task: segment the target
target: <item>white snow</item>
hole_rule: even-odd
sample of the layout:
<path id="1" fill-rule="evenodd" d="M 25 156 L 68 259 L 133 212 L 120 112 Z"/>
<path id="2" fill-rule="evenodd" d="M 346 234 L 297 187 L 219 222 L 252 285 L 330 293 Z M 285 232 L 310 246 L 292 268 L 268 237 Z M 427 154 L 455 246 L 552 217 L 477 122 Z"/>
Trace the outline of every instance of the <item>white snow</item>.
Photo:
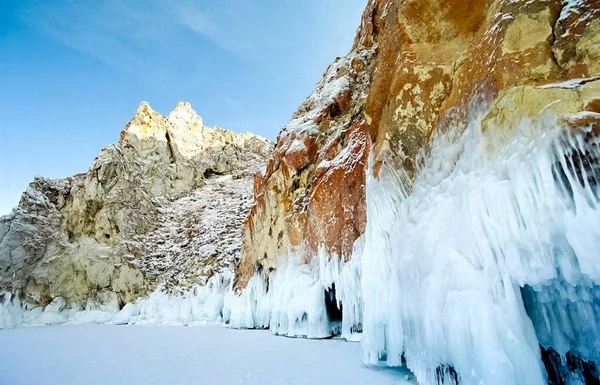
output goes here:
<path id="1" fill-rule="evenodd" d="M 357 163 L 361 162 L 364 152 L 356 149 L 361 149 L 368 148 L 365 144 L 367 139 L 366 136 L 358 135 L 352 136 L 352 137 L 333 159 L 327 160 L 323 159 L 317 164 L 317 169 L 336 169 L 343 168 L 346 170 L 355 170 Z M 336 137 L 334 134 L 330 140 Z"/>
<path id="2" fill-rule="evenodd" d="M 217 326 L 181 327 L 84 325 L 17 329 L 0 331 L 0 384 L 21 385 L 29 384 L 44 385 L 93 385 L 97 384 L 128 385 L 174 384 L 178 385 L 225 384 L 295 385 L 306 384 L 316 385 L 381 384 L 408 384 L 406 372 L 389 368 L 368 368 L 360 364 L 359 345 L 334 339 L 321 341 L 278 338 L 261 331 L 233 330 Z"/>
<path id="3" fill-rule="evenodd" d="M 109 321 L 112 323 L 121 324 L 154 325 L 194 325 L 219 322 L 223 321 L 221 313 L 224 295 L 230 289 L 233 276 L 232 271 L 227 270 L 212 277 L 205 286 L 198 286 L 189 291 L 176 294 L 166 294 L 160 286 L 156 291 L 146 298 L 139 299 L 136 303 L 125 307 Z"/>
<path id="4" fill-rule="evenodd" d="M 569 17 L 571 13 L 576 13 L 580 14 L 580 8 L 584 5 L 584 1 L 582 0 L 564 0 L 563 3 L 563 7 L 560 14 L 558 21 L 557 19 L 557 24 L 562 22 Z"/>
<path id="5" fill-rule="evenodd" d="M 162 285 L 147 297 L 141 298 L 134 303 L 126 304 L 120 311 L 117 303 L 102 305 L 89 301 L 85 309 L 69 308 L 62 297 L 57 297 L 48 305 L 44 308 L 36 308 L 30 309 L 19 301 L 18 297 L 7 292 L 3 301 L 0 305 L 0 329 L 5 329 L 24 326 L 35 326 L 69 324 L 74 325 L 95 323 L 104 324 L 175 325 L 195 325 L 222 322 L 223 301 L 226 294 L 231 292 L 233 274 L 229 269 L 210 277 L 205 286 L 196 286 L 189 290 L 176 293 L 167 293 Z"/>
<path id="6" fill-rule="evenodd" d="M 584 78 L 574 78 L 563 82 L 546 84 L 536 87 L 540 89 L 553 88 L 566 88 L 566 89 L 579 87 L 584 84 L 590 82 L 600 79 L 600 76 Z"/>
<path id="7" fill-rule="evenodd" d="M 365 63 L 370 61 L 374 53 L 374 49 L 367 49 L 363 47 L 356 51 L 338 59 L 328 67 L 322 78 L 317 84 L 313 92 L 309 95 L 300 108 L 279 134 L 278 142 L 293 148 L 285 151 L 296 151 L 303 148 L 305 138 L 321 134 L 321 130 L 315 121 L 327 108 L 335 103 L 335 99 L 345 92 L 353 90 L 353 86 L 364 87 L 369 83 L 367 71 L 360 73 L 358 79 L 353 79 L 350 73 L 355 70 L 351 67 L 353 60 L 359 60 Z M 354 102 L 364 95 L 356 90 L 351 94 Z M 329 131 L 333 131 L 336 127 L 329 127 Z M 345 75 L 339 76 L 343 71 Z"/>

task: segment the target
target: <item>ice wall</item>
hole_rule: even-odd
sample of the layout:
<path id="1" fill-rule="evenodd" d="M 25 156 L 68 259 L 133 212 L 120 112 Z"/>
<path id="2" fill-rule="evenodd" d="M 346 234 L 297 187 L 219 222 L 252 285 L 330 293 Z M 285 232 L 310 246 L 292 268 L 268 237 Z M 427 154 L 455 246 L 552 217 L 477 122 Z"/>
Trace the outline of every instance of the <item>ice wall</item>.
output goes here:
<path id="1" fill-rule="evenodd" d="M 234 328 L 268 328 L 275 334 L 293 337 L 326 338 L 340 334 L 348 340 L 359 340 L 362 327 L 362 293 L 360 287 L 360 258 L 364 238 L 360 237 L 355 243 L 353 260 L 347 261 L 336 256 L 329 256 L 323 246 L 310 264 L 301 263 L 293 251 L 279 261 L 277 269 L 269 275 L 268 281 L 260 270 L 249 282 L 247 287 L 238 295 L 231 292 L 227 293 L 223 309 L 224 321 Z M 331 306 L 342 309 L 343 315 L 341 322 L 330 318 L 326 299 L 332 301 Z"/>
<path id="2" fill-rule="evenodd" d="M 367 179 L 368 222 L 362 259 L 362 294 L 364 299 L 363 348 L 365 362 L 373 364 L 384 358 L 389 365 L 401 365 L 403 358 L 421 384 L 451 383 L 457 378 L 461 384 L 545 384 L 547 379 L 538 344 L 557 351 L 564 361 L 567 352 L 576 353 L 582 360 L 599 363 L 600 277 L 600 216 L 598 210 L 598 171 L 590 160 L 598 158 L 598 140 L 584 131 L 570 132 L 561 128 L 553 114 L 546 112 L 536 117 L 521 119 L 515 127 L 489 127 L 482 133 L 481 118 L 473 117 L 465 131 L 447 127 L 433 138 L 430 152 L 423 157 L 414 185 L 397 168 L 384 164 L 377 179 L 370 174 Z"/>

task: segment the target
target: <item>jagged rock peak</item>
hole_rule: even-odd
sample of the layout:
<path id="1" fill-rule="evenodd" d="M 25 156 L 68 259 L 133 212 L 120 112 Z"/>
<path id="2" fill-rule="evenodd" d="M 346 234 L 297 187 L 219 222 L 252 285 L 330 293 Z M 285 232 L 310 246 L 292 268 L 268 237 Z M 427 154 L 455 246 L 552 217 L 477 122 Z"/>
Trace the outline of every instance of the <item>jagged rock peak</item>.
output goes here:
<path id="1" fill-rule="evenodd" d="M 179 119 L 182 119 L 186 121 L 193 122 L 199 122 L 199 126 L 203 126 L 202 119 L 192 107 L 189 102 L 179 102 L 174 109 L 170 112 L 169 116 L 169 120 L 172 121 Z"/>
<path id="2" fill-rule="evenodd" d="M 218 127 L 210 128 L 205 126 L 202 119 L 192 107 L 189 102 L 179 102 L 167 117 L 153 110 L 146 101 L 140 103 L 134 116 L 125 127 L 120 136 L 120 144 L 124 147 L 134 148 L 136 153 L 145 156 L 155 153 L 156 147 L 168 146 L 170 154 L 174 157 L 180 156 L 185 159 L 191 159 L 209 150 L 220 151 L 226 147 L 232 146 L 243 147 L 249 147 L 250 152 L 266 156 L 270 153 L 273 145 L 268 139 L 247 132 L 240 134 Z"/>
<path id="3" fill-rule="evenodd" d="M 179 102 L 175 108 L 170 113 L 167 120 L 173 125 L 172 129 L 177 130 L 180 135 L 192 134 L 193 135 L 202 135 L 202 131 L 209 129 L 203 125 L 203 120 L 192 107 L 190 103 L 186 102 Z"/>
<path id="4" fill-rule="evenodd" d="M 142 100 L 138 106 L 135 114 L 131 121 L 136 121 L 141 122 L 146 124 L 153 118 L 158 118 L 162 117 L 158 112 L 154 111 L 148 102 Z"/>
<path id="5" fill-rule="evenodd" d="M 176 233 L 192 234 L 196 231 L 205 237 L 197 240 L 186 234 L 181 242 L 193 241 L 200 245 L 211 244 L 216 239 L 226 239 L 237 245 L 241 244 L 239 227 L 250 204 L 254 173 L 266 160 L 273 148 L 273 142 L 256 135 L 206 127 L 189 103 L 179 103 L 167 117 L 158 113 L 146 102 L 142 102 L 121 133 L 119 142 L 103 148 L 87 172 L 62 180 L 36 178 L 23 195 L 19 207 L 7 216 L 0 218 L 0 292 L 19 293 L 19 299 L 31 306 L 45 306 L 58 297 L 77 308 L 82 307 L 89 301 L 101 304 L 130 302 L 154 289 L 163 277 L 151 276 L 163 272 L 150 261 L 158 258 L 158 265 L 164 267 L 167 260 L 181 262 L 177 272 L 185 275 L 190 284 L 201 283 L 196 272 L 204 267 L 217 269 L 231 263 L 235 255 L 230 248 L 217 247 L 208 266 L 204 255 L 187 254 L 184 262 L 178 243 L 164 250 L 155 258 L 154 251 L 143 247 L 146 233 L 158 244 L 165 244 L 165 238 L 171 237 L 172 223 L 183 224 L 189 227 Z M 211 219 L 205 223 L 211 229 L 197 228 L 199 216 L 209 215 Z M 174 210 L 186 217 L 181 219 L 164 216 Z M 222 225 L 216 226 L 212 218 L 222 218 Z M 195 197 L 190 204 L 186 199 L 191 196 Z M 214 204 L 214 199 L 225 203 Z M 205 209 L 210 202 L 212 210 Z"/>

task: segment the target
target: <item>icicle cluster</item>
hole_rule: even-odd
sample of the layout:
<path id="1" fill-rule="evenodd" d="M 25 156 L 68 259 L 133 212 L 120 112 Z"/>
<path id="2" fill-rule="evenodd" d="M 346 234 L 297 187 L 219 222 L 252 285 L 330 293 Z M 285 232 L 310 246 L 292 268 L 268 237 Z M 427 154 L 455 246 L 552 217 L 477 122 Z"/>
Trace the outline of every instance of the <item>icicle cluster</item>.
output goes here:
<path id="1" fill-rule="evenodd" d="M 232 328 L 268 328 L 275 334 L 295 337 L 326 338 L 340 334 L 348 340 L 359 340 L 362 326 L 362 300 L 360 286 L 360 255 L 363 241 L 362 237 L 355 243 L 354 258 L 346 263 L 335 255 L 330 258 L 324 247 L 320 248 L 318 255 L 310 265 L 299 264 L 293 253 L 280 261 L 277 269 L 269 275 L 268 284 L 262 272 L 257 272 L 240 296 L 231 292 L 226 295 L 223 313 L 224 319 Z M 342 319 L 332 319 L 331 312 L 343 312 Z"/>
<path id="2" fill-rule="evenodd" d="M 474 118 L 463 134 L 451 128 L 436 137 L 413 185 L 396 169 L 384 165 L 377 179 L 369 175 L 367 182 L 368 221 L 363 261 L 364 332 L 363 341 L 365 363 L 376 364 L 381 358 L 394 367 L 405 362 L 421 384 L 451 383 L 458 380 L 462 384 L 546 384 L 547 376 L 541 357 L 539 345 L 557 352 L 565 363 L 567 351 L 585 361 L 599 363 L 600 289 L 600 214 L 598 210 L 598 139 L 584 131 L 574 132 L 561 128 L 552 114 L 545 113 L 533 118 L 524 118 L 514 127 L 489 127 L 482 133 L 480 119 Z M 582 373 L 572 375 L 572 384 L 583 380 Z"/>

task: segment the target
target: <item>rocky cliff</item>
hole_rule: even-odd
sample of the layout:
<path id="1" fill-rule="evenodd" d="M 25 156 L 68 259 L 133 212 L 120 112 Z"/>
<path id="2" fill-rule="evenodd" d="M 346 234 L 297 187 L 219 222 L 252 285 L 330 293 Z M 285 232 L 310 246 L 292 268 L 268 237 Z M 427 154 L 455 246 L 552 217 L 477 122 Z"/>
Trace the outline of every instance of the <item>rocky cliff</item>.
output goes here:
<path id="1" fill-rule="evenodd" d="M 542 1 L 411 1 L 371 0 L 367 5 L 350 54 L 335 60 L 316 87 L 278 136 L 274 153 L 264 173 L 255 177 L 255 204 L 246 224 L 243 260 L 238 272 L 238 285 L 243 288 L 257 268 L 273 269 L 278 258 L 287 254 L 291 246 L 308 261 L 315 254 L 319 245 L 324 244 L 330 252 L 350 259 L 353 242 L 364 232 L 366 220 L 365 191 L 366 164 L 371 145 L 373 149 L 375 175 L 384 162 L 406 170 L 409 178 L 414 178 L 418 152 L 428 145 L 429 139 L 436 128 L 454 123 L 466 126 L 469 115 L 482 104 L 495 104 L 489 118 L 535 114 L 551 101 L 563 100 L 551 108 L 559 112 L 598 111 L 597 84 L 592 80 L 599 75 L 599 3 L 593 0 L 577 1 L 546 0 Z M 589 83 L 586 94 L 563 88 L 535 88 L 540 85 L 585 77 Z"/>
<path id="2" fill-rule="evenodd" d="M 600 97 L 600 2 L 593 0 L 466 0 L 369 0 L 350 53 L 335 60 L 311 94 L 281 132 L 265 172 L 255 175 L 255 203 L 246 222 L 242 258 L 236 270 L 236 288 L 248 311 L 231 319 L 239 327 L 268 327 L 276 334 L 325 338 L 340 331 L 349 339 L 362 332 L 364 361 L 373 365 L 384 359 L 391 366 L 406 364 L 422 384 L 445 383 L 491 384 L 596 383 L 598 375 L 600 337 L 600 268 L 594 251 L 600 247 L 598 230 Z"/>
<path id="3" fill-rule="evenodd" d="M 335 61 L 283 130 L 264 169 L 257 165 L 268 156 L 272 144 L 260 138 L 205 128 L 188 105 L 180 105 L 167 119 L 142 104 L 116 144 L 103 150 L 88 173 L 60 181 L 36 180 L 25 193 L 18 209 L 0 220 L 0 289 L 6 291 L 2 312 L 15 293 L 29 306 L 46 306 L 49 315 L 70 306 L 90 309 L 130 302 L 162 283 L 169 292 L 206 282 L 205 290 L 191 291 L 175 298 L 157 291 L 146 300 L 126 305 L 110 322 L 157 323 L 166 319 L 184 323 L 217 319 L 238 328 L 268 328 L 278 335 L 327 338 L 337 334 L 362 342 L 364 363 L 409 367 L 420 384 L 525 385 L 598 383 L 600 359 L 600 229 L 600 66 L 600 3 L 595 0 L 369 0 L 350 53 Z M 241 234 L 235 231 L 250 204 L 243 192 L 253 182 L 254 200 Z M 241 252 L 233 287 L 222 267 L 231 267 Z"/>
<path id="4" fill-rule="evenodd" d="M 60 180 L 36 178 L 25 191 L 17 208 L 0 220 L 0 292 L 16 294 L 27 307 L 41 307 L 57 302 L 61 308 L 81 309 L 107 306 L 118 307 L 148 293 L 161 283 L 170 288 L 176 286 L 181 289 L 204 283 L 214 273 L 230 266 L 238 258 L 241 239 L 240 227 L 250 203 L 253 175 L 272 151 L 272 142 L 250 133 L 239 134 L 219 128 L 208 128 L 188 103 L 181 103 L 167 116 L 159 115 L 144 101 L 121 133 L 119 142 L 103 149 L 87 172 Z"/>

